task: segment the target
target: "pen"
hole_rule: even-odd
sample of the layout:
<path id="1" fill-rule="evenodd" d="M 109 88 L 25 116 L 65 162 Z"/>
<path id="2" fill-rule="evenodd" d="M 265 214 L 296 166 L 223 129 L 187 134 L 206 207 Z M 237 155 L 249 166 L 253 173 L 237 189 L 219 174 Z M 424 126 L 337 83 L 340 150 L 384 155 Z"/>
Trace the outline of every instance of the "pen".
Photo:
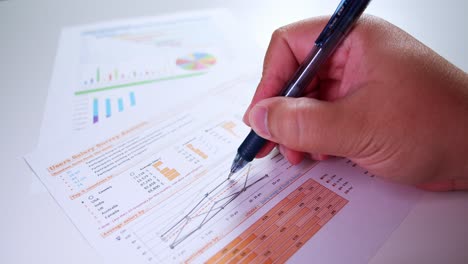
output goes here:
<path id="1" fill-rule="evenodd" d="M 320 67 L 334 51 L 344 38 L 369 4 L 370 0 L 342 0 L 334 13 L 316 40 L 312 49 L 303 62 L 296 71 L 293 76 L 284 87 L 280 95 L 287 97 L 296 97 L 300 96 L 302 92 L 311 82 L 317 73 Z M 267 140 L 257 135 L 252 129 L 245 139 L 238 148 L 237 153 L 233 161 L 228 178 L 241 169 L 247 164 L 253 160 L 257 154 L 265 144 Z"/>

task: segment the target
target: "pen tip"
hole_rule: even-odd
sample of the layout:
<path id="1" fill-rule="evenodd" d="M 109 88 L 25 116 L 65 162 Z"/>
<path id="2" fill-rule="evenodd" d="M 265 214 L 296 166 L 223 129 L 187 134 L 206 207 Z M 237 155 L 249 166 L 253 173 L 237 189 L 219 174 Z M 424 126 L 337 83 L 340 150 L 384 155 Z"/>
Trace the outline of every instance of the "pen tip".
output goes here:
<path id="1" fill-rule="evenodd" d="M 227 179 L 229 180 L 230 178 L 233 174 L 233 172 L 230 172 Z"/>

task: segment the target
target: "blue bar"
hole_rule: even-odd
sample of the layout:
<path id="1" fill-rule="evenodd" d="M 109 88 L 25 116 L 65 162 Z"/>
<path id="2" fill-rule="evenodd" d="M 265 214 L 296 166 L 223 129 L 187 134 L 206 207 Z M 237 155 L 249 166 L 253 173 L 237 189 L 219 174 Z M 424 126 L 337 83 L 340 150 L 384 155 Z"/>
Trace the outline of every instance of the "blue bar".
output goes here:
<path id="1" fill-rule="evenodd" d="M 130 104 L 131 106 L 135 106 L 136 104 L 135 96 L 134 92 L 130 92 L 129 94 L 130 98 Z"/>
<path id="2" fill-rule="evenodd" d="M 93 123 L 97 123 L 99 120 L 99 113 L 98 109 L 99 110 L 98 100 L 99 99 L 95 98 L 93 100 Z"/>
<path id="3" fill-rule="evenodd" d="M 106 116 L 107 118 L 111 117 L 111 102 L 109 98 L 106 98 Z"/>
<path id="4" fill-rule="evenodd" d="M 123 100 L 124 99 L 120 98 L 118 100 L 118 111 L 121 112 L 125 109 L 124 108 Z"/>

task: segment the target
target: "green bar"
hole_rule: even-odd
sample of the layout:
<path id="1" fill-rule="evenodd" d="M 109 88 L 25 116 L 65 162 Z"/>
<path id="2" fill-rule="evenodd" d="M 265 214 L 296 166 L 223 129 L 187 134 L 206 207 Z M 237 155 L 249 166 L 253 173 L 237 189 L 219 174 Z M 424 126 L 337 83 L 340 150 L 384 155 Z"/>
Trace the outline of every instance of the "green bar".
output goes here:
<path id="1" fill-rule="evenodd" d="M 200 72 L 198 73 L 186 74 L 160 78 L 156 79 L 142 81 L 123 84 L 110 86 L 88 90 L 78 91 L 73 94 L 77 95 L 80 95 L 87 94 L 116 89 L 133 86 L 137 86 L 152 83 L 165 81 L 169 80 L 186 78 L 205 74 L 207 72 Z"/>
<path id="2" fill-rule="evenodd" d="M 99 82 L 100 80 L 100 70 L 101 69 L 97 68 L 96 73 L 96 82 Z"/>

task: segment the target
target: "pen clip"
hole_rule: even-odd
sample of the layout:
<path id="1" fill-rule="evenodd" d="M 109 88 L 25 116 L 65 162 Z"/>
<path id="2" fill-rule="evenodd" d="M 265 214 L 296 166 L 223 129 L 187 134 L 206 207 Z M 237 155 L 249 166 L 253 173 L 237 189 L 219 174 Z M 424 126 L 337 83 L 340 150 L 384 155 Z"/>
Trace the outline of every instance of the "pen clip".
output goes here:
<path id="1" fill-rule="evenodd" d="M 344 35 L 349 31 L 353 24 L 360 16 L 364 11 L 368 4 L 369 4 L 370 0 L 342 0 L 338 6 L 335 12 L 332 16 L 320 35 L 314 43 L 319 47 L 323 46 L 335 33 L 340 33 Z"/>
<path id="2" fill-rule="evenodd" d="M 342 0 L 338 6 L 336 10 L 319 36 L 316 40 L 315 43 L 317 46 L 321 47 L 335 31 L 337 28 L 337 26 L 345 14 L 350 1 L 346 0 Z"/>

